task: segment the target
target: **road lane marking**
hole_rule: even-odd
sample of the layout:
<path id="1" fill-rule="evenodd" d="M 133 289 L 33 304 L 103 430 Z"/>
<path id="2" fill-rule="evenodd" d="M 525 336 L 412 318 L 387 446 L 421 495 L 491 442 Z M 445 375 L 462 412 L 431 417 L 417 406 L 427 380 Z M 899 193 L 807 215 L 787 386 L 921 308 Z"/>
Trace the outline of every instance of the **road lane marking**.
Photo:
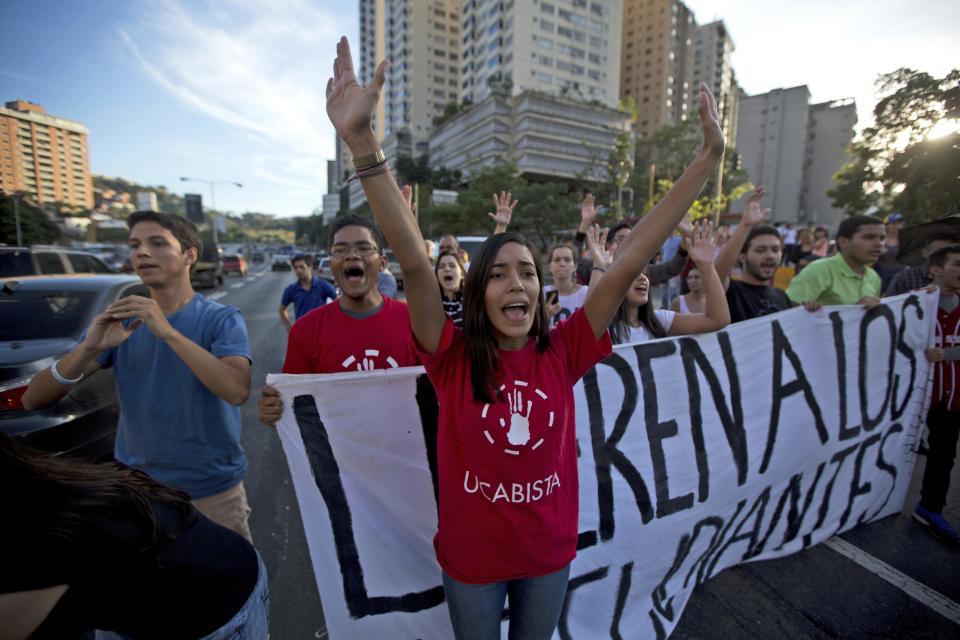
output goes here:
<path id="1" fill-rule="evenodd" d="M 232 289 L 237 289 L 242 288 L 246 284 L 242 282 L 240 283 L 231 284 L 230 287 Z"/>
<path id="2" fill-rule="evenodd" d="M 217 300 L 227 295 L 227 292 L 223 291 L 219 291 L 211 294 L 207 297 L 211 300 Z"/>
<path id="3" fill-rule="evenodd" d="M 844 556 L 901 590 L 908 595 L 954 623 L 960 625 L 960 605 L 942 594 L 904 574 L 891 566 L 838 537 L 834 537 L 822 543 L 827 547 Z"/>

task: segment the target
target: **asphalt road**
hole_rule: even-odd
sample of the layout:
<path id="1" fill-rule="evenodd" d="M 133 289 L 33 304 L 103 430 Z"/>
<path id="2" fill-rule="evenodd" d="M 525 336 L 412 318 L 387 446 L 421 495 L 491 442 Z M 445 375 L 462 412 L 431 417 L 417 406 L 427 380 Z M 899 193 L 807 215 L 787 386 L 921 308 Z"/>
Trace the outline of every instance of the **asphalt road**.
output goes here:
<path id="1" fill-rule="evenodd" d="M 933 539 L 910 519 L 909 513 L 917 499 L 923 461 L 920 457 L 904 513 L 858 528 L 834 540 L 783 559 L 758 562 L 727 570 L 697 588 L 672 638 L 960 638 L 960 552 Z M 243 441 L 250 463 L 246 484 L 252 512 L 251 523 L 254 539 L 269 571 L 271 592 L 271 639 L 276 640 L 322 638 L 327 636 L 289 473 L 277 434 L 258 423 L 256 401 L 267 372 L 280 372 L 287 338 L 276 312 L 283 287 L 294 280 L 291 272 L 272 273 L 255 264 L 247 278 L 229 277 L 223 286 L 203 293 L 240 309 L 248 326 L 254 360 L 254 392 L 243 408 Z M 960 525 L 960 464 L 954 468 L 952 490 L 945 513 L 955 525 Z M 943 598 L 938 610 L 929 604 L 938 600 L 937 594 Z"/>

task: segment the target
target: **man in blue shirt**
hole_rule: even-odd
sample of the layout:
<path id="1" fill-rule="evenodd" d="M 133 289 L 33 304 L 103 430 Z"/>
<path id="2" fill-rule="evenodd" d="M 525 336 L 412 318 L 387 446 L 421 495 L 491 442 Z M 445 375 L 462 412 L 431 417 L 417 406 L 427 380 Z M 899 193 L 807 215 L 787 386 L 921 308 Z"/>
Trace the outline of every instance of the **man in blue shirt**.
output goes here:
<path id="1" fill-rule="evenodd" d="M 183 216 L 139 210 L 128 218 L 130 262 L 150 291 L 150 297 L 128 296 L 112 304 L 94 319 L 78 345 L 63 358 L 35 376 L 23 398 L 24 406 L 31 410 L 53 404 L 69 393 L 80 380 L 104 367 L 114 366 L 120 407 L 115 454 L 117 460 L 141 470 L 161 482 L 187 492 L 198 509 L 208 517 L 250 539 L 247 502 L 242 481 L 248 464 L 240 444 L 240 407 L 250 395 L 251 357 L 245 324 L 237 309 L 214 302 L 194 292 L 190 282 L 190 271 L 201 253 L 201 242 L 195 226 Z"/>
<path id="2" fill-rule="evenodd" d="M 298 281 L 290 285 L 284 290 L 279 310 L 279 314 L 282 322 L 289 332 L 292 325 L 288 315 L 287 307 L 292 303 L 294 304 L 295 321 L 305 315 L 313 309 L 319 307 L 336 298 L 336 291 L 332 285 L 325 280 L 313 274 L 311 256 L 297 255 L 290 261 Z"/>

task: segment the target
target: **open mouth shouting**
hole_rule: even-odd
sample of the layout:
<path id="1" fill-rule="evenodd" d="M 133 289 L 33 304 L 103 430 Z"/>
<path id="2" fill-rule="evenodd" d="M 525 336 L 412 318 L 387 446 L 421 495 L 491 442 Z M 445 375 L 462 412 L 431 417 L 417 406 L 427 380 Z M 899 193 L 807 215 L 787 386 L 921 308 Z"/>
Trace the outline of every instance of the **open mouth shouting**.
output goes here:
<path id="1" fill-rule="evenodd" d="M 525 324 L 529 316 L 529 306 L 527 302 L 515 302 L 504 305 L 501 309 L 502 312 L 508 321 L 512 323 Z"/>
<path id="2" fill-rule="evenodd" d="M 364 269 L 360 266 L 351 266 L 344 269 L 343 273 L 344 275 L 344 285 L 351 285 L 359 286 L 363 283 L 365 275 Z"/>

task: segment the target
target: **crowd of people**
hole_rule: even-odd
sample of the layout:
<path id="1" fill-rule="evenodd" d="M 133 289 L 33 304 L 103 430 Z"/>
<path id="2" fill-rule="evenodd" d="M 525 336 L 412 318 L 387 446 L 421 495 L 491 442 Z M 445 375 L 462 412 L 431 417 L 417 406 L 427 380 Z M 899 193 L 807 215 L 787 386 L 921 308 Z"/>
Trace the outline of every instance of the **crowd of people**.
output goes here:
<path id="1" fill-rule="evenodd" d="M 727 325 L 801 306 L 814 313 L 823 305 L 878 305 L 882 297 L 934 284 L 940 291 L 936 346 L 925 355 L 936 364 L 927 465 L 915 518 L 940 538 L 957 545 L 960 539 L 942 515 L 960 424 L 960 245 L 949 234 L 927 238 L 924 265 L 890 272 L 886 284 L 873 266 L 890 252 L 890 227 L 902 221 L 851 215 L 840 224 L 832 244 L 825 230 L 770 226 L 761 188 L 754 190 L 734 231 L 688 221 L 687 212 L 722 156 L 724 144 L 713 96 L 704 84 L 698 89 L 703 145 L 669 193 L 636 223 L 600 229 L 593 194 L 583 197 L 577 236 L 548 250 L 545 263 L 553 283 L 547 286 L 538 249 L 525 238 L 508 230 L 516 203 L 507 192 L 494 195 L 494 233 L 472 256 L 465 256 L 454 236 L 443 236 L 435 258 L 433 242 L 422 237 L 408 190 L 398 188 L 369 125 L 385 78 L 382 64 L 367 88 L 357 83 L 346 39 L 338 43 L 334 75 L 327 87 L 327 113 L 351 155 L 375 220 L 351 215 L 335 219 L 329 234 L 330 268 L 339 291 L 314 274 L 307 255 L 292 259 L 296 280 L 283 291 L 278 314 L 288 333 L 283 373 L 321 374 L 423 365 L 439 399 L 439 524 L 434 545 L 456 638 L 499 638 L 503 605 L 510 600 L 510 638 L 550 638 L 559 620 L 577 540 L 577 482 L 562 482 L 546 499 L 502 506 L 462 491 L 464 469 L 483 469 L 486 476 L 517 480 L 517 468 L 486 450 L 469 446 L 488 411 L 541 421 L 511 381 L 520 380 L 543 391 L 558 436 L 528 459 L 523 477 L 577 477 L 573 385 L 617 344 L 716 331 Z M 90 464 L 54 458 L 0 435 L 0 482 L 18 488 L 4 512 L 16 526 L 4 528 L 2 540 L 19 551 L 0 577 L 0 617 L 11 621 L 13 638 L 67 638 L 96 628 L 98 637 L 266 638 L 269 611 L 267 576 L 249 532 L 239 408 L 251 394 L 251 354 L 245 324 L 238 311 L 194 293 L 188 275 L 202 248 L 195 226 L 181 216 L 139 211 L 128 219 L 131 262 L 152 295 L 124 297 L 98 315 L 76 347 L 32 380 L 22 402 L 30 410 L 60 401 L 81 380 L 108 366 L 115 370 L 121 408 L 114 464 Z M 259 391 L 259 420 L 274 426 L 284 411 L 279 391 L 266 385 Z M 682 277 L 687 290 L 670 305 L 656 305 L 651 288 Z M 395 299 L 384 252 L 388 242 L 402 270 L 406 302 Z M 774 287 L 774 275 L 784 261 L 799 269 L 786 291 Z M 531 429 L 510 429 L 510 445 L 527 446 Z"/>

